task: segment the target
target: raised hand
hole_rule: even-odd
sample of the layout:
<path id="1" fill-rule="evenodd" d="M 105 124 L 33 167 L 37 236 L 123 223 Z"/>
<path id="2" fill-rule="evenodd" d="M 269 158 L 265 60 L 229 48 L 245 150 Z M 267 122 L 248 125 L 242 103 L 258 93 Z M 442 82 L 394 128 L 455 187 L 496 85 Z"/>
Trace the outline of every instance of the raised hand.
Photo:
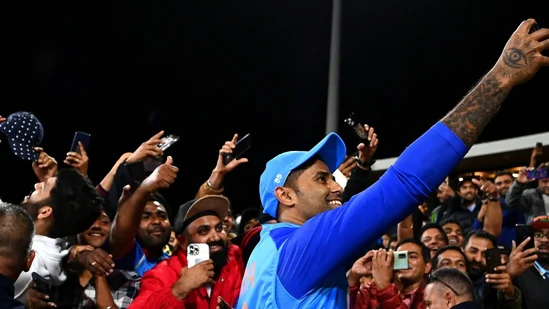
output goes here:
<path id="1" fill-rule="evenodd" d="M 479 187 L 481 191 L 485 193 L 487 197 L 497 198 L 499 196 L 497 188 L 494 183 L 483 178 L 480 180 L 473 178 L 472 181 L 475 185 Z"/>
<path id="2" fill-rule="evenodd" d="M 535 181 L 537 179 L 530 179 L 527 177 L 527 173 L 529 170 L 533 170 L 533 168 L 528 168 L 524 167 L 519 170 L 518 176 L 516 180 L 519 183 L 524 184 Z"/>
<path id="3" fill-rule="evenodd" d="M 42 182 L 46 181 L 47 178 L 55 176 L 57 172 L 57 166 L 58 166 L 57 162 L 54 158 L 50 156 L 40 147 L 35 147 L 34 150 L 38 152 L 39 156 L 36 161 L 32 162 L 32 166 L 36 176 Z"/>
<path id="4" fill-rule="evenodd" d="M 150 193 L 156 193 L 158 190 L 167 188 L 173 184 L 177 176 L 178 168 L 172 165 L 173 163 L 173 158 L 169 155 L 165 163 L 159 166 L 141 183 L 140 187 Z"/>
<path id="5" fill-rule="evenodd" d="M 232 153 L 235 147 L 238 140 L 238 134 L 234 134 L 233 139 L 230 141 L 225 142 L 225 143 L 219 151 L 218 161 L 215 169 L 225 174 L 231 171 L 238 166 L 243 163 L 249 162 L 247 158 L 243 158 L 235 159 L 231 160 L 227 165 L 224 164 L 223 159 L 223 155 Z"/>
<path id="6" fill-rule="evenodd" d="M 350 177 L 352 171 L 356 165 L 356 161 L 355 157 L 351 156 L 347 156 L 346 158 L 338 168 L 340 172 L 348 178 Z"/>
<path id="7" fill-rule="evenodd" d="M 511 86 L 515 86 L 524 83 L 534 76 L 541 67 L 545 66 L 549 66 L 549 57 L 542 55 L 543 51 L 549 49 L 549 29 L 543 28 L 529 34 L 531 29 L 537 22 L 533 19 L 528 19 L 522 23 L 512 35 L 505 46 L 501 55 L 494 69 L 494 73 L 498 75 L 498 79 Z"/>
<path id="8" fill-rule="evenodd" d="M 493 288 L 502 291 L 503 294 L 510 298 L 515 295 L 515 289 L 512 280 L 510 276 L 507 272 L 507 269 L 505 265 L 501 265 L 495 268 L 496 273 L 490 273 L 486 274 L 486 282 L 491 284 Z"/>
<path id="9" fill-rule="evenodd" d="M 390 285 L 393 277 L 393 268 L 392 270 L 393 262 L 393 251 L 387 251 L 384 249 L 379 249 L 381 250 L 376 250 L 372 260 L 373 261 L 372 272 L 373 279 L 375 283 L 377 288 L 380 290 Z"/>
<path id="10" fill-rule="evenodd" d="M 363 162 L 367 162 L 371 160 L 377 149 L 378 145 L 378 140 L 377 135 L 375 132 L 374 128 L 364 124 L 364 128 L 367 133 L 368 133 L 368 137 L 369 145 L 365 145 L 364 143 L 360 143 L 357 147 L 357 149 L 359 152 L 358 159 Z"/>
<path id="11" fill-rule="evenodd" d="M 509 257 L 509 261 L 507 265 L 507 271 L 511 278 L 515 279 L 523 273 L 529 268 L 533 266 L 535 262 L 538 258 L 537 252 L 540 251 L 536 248 L 532 248 L 525 250 L 524 249 L 528 243 L 531 239 L 530 240 L 530 236 L 517 246 L 515 241 L 513 241 L 512 251 Z"/>
<path id="12" fill-rule="evenodd" d="M 159 157 L 163 155 L 162 151 L 158 145 L 162 142 L 161 138 L 165 131 L 160 131 L 160 132 L 151 137 L 150 139 L 144 142 L 127 158 L 126 163 L 133 163 L 143 161 L 149 157 Z"/>
<path id="13" fill-rule="evenodd" d="M 67 157 L 64 161 L 64 163 L 72 167 L 82 173 L 83 175 L 87 175 L 88 169 L 89 158 L 88 157 L 84 147 L 81 142 L 78 142 L 79 152 L 81 153 L 75 152 L 71 152 L 67 153 Z"/>
<path id="14" fill-rule="evenodd" d="M 234 135 L 231 141 L 226 141 L 222 147 L 219 151 L 216 166 L 212 172 L 208 180 L 208 184 L 213 188 L 218 189 L 222 188 L 223 178 L 224 180 L 225 175 L 233 170 L 238 166 L 249 161 L 245 158 L 233 159 L 225 165 L 223 158 L 225 154 L 229 154 L 232 153 L 235 147 L 238 140 L 238 134 L 234 134 Z"/>

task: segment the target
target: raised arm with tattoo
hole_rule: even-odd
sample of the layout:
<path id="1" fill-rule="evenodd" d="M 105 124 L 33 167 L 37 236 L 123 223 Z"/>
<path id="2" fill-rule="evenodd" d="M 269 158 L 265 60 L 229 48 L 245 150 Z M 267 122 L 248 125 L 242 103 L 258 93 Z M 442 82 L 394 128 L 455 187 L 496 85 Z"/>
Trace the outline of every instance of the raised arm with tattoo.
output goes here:
<path id="1" fill-rule="evenodd" d="M 549 65 L 549 57 L 543 56 L 541 52 L 549 48 L 549 29 L 541 29 L 529 35 L 529 31 L 536 22 L 532 19 L 528 19 L 521 24 L 508 41 L 497 63 L 480 82 L 442 121 L 470 148 L 476 140 L 490 120 L 498 110 L 512 88 L 529 80 L 541 67 Z"/>

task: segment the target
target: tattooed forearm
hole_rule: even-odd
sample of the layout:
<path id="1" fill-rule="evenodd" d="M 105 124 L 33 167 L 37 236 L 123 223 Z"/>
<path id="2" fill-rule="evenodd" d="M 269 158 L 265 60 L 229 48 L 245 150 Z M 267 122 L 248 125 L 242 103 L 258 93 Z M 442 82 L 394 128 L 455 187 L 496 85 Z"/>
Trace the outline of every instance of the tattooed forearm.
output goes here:
<path id="1" fill-rule="evenodd" d="M 448 126 L 469 148 L 473 145 L 484 128 L 495 114 L 509 93 L 509 89 L 503 87 L 493 75 L 489 72 L 476 87 L 472 89 L 454 109 L 447 115 L 443 118 L 442 122 Z"/>

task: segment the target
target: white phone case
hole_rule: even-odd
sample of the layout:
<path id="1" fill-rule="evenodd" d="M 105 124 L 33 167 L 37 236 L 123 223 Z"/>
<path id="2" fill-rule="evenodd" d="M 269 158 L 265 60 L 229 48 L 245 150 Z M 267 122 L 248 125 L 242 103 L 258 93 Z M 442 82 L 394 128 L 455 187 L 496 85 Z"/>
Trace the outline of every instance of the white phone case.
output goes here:
<path id="1" fill-rule="evenodd" d="M 201 243 L 199 244 L 189 244 L 187 248 L 187 252 L 188 268 L 192 267 L 197 264 L 203 261 L 209 260 L 210 259 L 209 254 L 209 247 L 207 244 Z"/>

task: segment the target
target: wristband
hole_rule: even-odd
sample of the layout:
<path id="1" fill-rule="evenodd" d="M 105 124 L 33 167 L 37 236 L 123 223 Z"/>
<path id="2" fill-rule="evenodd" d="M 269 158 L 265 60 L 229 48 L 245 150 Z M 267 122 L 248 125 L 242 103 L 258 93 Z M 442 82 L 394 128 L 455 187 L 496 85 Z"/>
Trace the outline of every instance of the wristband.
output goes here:
<path id="1" fill-rule="evenodd" d="M 361 160 L 357 158 L 356 161 L 357 165 L 358 165 L 365 168 L 370 168 L 374 163 L 375 165 L 376 160 L 362 161 Z"/>

